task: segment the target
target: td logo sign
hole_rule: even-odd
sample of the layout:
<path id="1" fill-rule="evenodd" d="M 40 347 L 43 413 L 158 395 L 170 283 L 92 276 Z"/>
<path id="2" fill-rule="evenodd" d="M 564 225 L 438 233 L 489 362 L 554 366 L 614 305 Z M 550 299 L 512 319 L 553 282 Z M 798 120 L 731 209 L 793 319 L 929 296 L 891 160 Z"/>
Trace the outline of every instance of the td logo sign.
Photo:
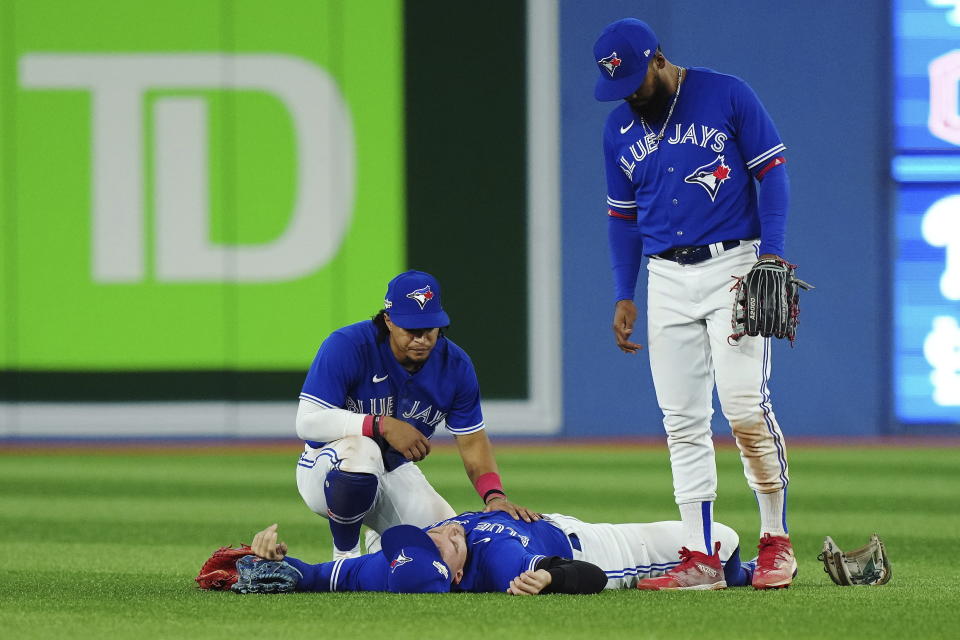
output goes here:
<path id="1" fill-rule="evenodd" d="M 275 0 L 271 3 L 174 0 L 144 3 L 104 0 L 95 3 L 32 0 L 0 4 L 0 33 L 6 33 L 0 61 L 0 225 L 0 370 L 86 371 L 304 371 L 323 337 L 334 329 L 370 316 L 380 307 L 385 283 L 405 266 L 406 228 L 403 68 L 403 4 L 398 0 L 377 0 L 377 10 L 350 0 Z"/>
<path id="2" fill-rule="evenodd" d="M 354 205 L 356 153 L 351 119 L 344 100 L 330 74 L 314 63 L 291 55 L 191 53 L 149 54 L 76 54 L 28 53 L 19 58 L 20 85 L 25 89 L 89 91 L 91 108 L 92 279 L 99 283 L 137 283 L 147 278 L 146 238 L 154 237 L 152 273 L 158 282 L 266 282 L 291 280 L 308 275 L 329 262 L 337 252 L 350 221 Z M 293 128 L 296 172 L 289 222 L 280 235 L 266 243 L 227 247 L 212 240 L 210 226 L 209 113 L 205 97 L 180 96 L 156 97 L 152 102 L 152 119 L 143 118 L 147 92 L 159 90 L 213 90 L 263 92 L 278 100 L 288 112 Z M 146 198 L 153 198 L 155 233 L 144 234 Z M 152 184 L 154 193 L 145 193 L 145 184 Z M 146 122 L 153 122 L 153 131 L 146 131 Z"/>

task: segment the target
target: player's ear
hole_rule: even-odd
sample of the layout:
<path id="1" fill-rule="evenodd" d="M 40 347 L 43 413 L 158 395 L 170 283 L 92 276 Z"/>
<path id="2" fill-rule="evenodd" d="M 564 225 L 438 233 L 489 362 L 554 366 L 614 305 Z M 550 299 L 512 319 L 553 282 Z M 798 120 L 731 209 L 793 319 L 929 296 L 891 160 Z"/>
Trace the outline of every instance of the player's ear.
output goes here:
<path id="1" fill-rule="evenodd" d="M 460 584 L 461 581 L 463 576 L 463 569 L 459 569 L 454 575 L 452 580 L 452 584 L 456 585 Z"/>

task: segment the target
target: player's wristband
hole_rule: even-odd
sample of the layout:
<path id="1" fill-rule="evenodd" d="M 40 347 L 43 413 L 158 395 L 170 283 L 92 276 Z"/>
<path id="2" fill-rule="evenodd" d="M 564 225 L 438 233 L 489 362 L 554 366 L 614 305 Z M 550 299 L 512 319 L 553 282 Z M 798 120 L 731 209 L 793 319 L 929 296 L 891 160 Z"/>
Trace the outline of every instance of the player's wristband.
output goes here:
<path id="1" fill-rule="evenodd" d="M 381 432 L 380 423 L 383 416 L 377 415 L 366 415 L 363 421 L 362 430 L 362 435 L 369 438 L 376 439 L 381 437 Z"/>
<path id="2" fill-rule="evenodd" d="M 506 499 L 506 495 L 503 491 L 496 489 L 491 489 L 485 493 L 483 498 L 484 504 L 488 504 L 490 496 L 492 496 L 495 498 L 501 498 Z"/>
<path id="3" fill-rule="evenodd" d="M 499 495 L 505 497 L 506 495 L 503 489 L 500 477 L 497 473 L 491 472 L 482 475 L 475 480 L 474 485 L 477 492 L 483 500 L 485 504 L 491 495 Z"/>

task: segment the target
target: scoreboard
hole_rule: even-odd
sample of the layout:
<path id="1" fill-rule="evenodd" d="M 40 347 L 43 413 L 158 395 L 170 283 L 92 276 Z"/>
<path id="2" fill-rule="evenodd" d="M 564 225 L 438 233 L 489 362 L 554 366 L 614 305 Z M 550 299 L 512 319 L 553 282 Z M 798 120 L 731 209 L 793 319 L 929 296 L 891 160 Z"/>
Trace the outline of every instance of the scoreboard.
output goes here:
<path id="1" fill-rule="evenodd" d="M 893 388 L 896 417 L 902 425 L 960 424 L 960 103 L 960 0 L 894 0 L 892 14 L 894 130 L 891 176 L 895 185 L 893 239 Z"/>

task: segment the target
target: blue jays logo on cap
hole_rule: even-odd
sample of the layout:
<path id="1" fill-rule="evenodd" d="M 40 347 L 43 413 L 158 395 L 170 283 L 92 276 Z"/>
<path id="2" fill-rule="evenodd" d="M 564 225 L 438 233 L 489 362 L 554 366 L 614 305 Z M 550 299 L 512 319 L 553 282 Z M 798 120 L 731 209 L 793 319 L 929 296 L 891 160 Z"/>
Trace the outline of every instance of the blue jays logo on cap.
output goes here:
<path id="1" fill-rule="evenodd" d="M 405 556 L 401 548 L 399 555 L 390 563 L 391 573 L 398 567 L 402 566 L 407 563 L 412 561 L 412 558 Z"/>
<path id="2" fill-rule="evenodd" d="M 420 306 L 421 310 L 425 308 L 426 303 L 433 299 L 434 295 L 429 285 L 415 290 L 407 294 L 406 297 L 415 300 Z"/>
<path id="3" fill-rule="evenodd" d="M 622 62 L 615 51 L 608 56 L 597 61 L 610 75 L 612 77 L 620 66 Z"/>
<path id="4" fill-rule="evenodd" d="M 685 177 L 684 182 L 691 184 L 698 184 L 706 190 L 713 202 L 721 185 L 730 177 L 731 169 L 726 163 L 723 155 L 718 155 L 716 159 L 712 162 L 695 169 L 693 173 Z"/>

